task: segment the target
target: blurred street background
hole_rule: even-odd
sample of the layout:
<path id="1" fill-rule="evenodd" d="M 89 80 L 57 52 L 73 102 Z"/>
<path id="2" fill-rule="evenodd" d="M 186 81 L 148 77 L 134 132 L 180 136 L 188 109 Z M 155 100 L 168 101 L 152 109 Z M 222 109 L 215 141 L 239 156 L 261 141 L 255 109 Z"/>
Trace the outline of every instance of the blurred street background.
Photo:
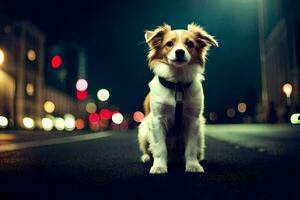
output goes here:
<path id="1" fill-rule="evenodd" d="M 159 198 L 156 193 L 162 197 L 218 199 L 274 199 L 278 198 L 297 199 L 300 195 L 296 187 L 299 179 L 300 131 L 300 3 L 296 0 L 235 0 L 137 1 L 87 1 L 81 2 L 28 0 L 24 1 L 4 1 L 0 3 L 0 195 L 7 199 L 18 197 L 18 193 L 32 195 L 39 198 L 46 198 L 44 194 L 48 194 L 51 198 L 59 198 L 59 194 L 71 195 L 84 194 L 88 197 L 95 194 L 107 200 L 122 196 L 142 199 Z M 144 31 L 165 23 L 170 24 L 173 29 L 184 29 L 191 21 L 199 24 L 218 40 L 220 47 L 211 50 L 207 60 L 204 85 L 205 99 L 205 116 L 207 120 L 207 155 L 203 165 L 207 172 L 203 175 L 185 174 L 180 163 L 170 165 L 170 174 L 156 177 L 148 175 L 150 166 L 140 164 L 136 128 L 144 117 L 142 108 L 143 100 L 148 91 L 148 84 L 153 76 L 148 67 L 146 59 L 148 48 L 144 42 Z"/>

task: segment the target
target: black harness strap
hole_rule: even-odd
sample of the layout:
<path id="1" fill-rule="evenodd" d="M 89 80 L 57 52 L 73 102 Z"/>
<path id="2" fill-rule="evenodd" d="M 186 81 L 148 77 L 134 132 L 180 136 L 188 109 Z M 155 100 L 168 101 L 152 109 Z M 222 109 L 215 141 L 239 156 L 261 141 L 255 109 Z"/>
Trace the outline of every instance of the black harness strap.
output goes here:
<path id="1" fill-rule="evenodd" d="M 174 122 L 173 133 L 175 136 L 178 136 L 182 130 L 182 120 L 183 112 L 184 94 L 185 90 L 189 88 L 191 86 L 192 82 L 184 83 L 179 82 L 175 83 L 167 80 L 165 78 L 159 77 L 159 81 L 163 86 L 167 88 L 175 91 L 175 99 L 176 103 L 175 110 Z"/>

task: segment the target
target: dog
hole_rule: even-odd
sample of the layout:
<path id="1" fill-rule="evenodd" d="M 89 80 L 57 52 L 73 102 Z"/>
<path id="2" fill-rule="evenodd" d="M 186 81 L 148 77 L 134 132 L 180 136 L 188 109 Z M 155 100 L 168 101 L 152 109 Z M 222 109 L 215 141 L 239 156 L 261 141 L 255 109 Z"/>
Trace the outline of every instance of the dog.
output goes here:
<path id="1" fill-rule="evenodd" d="M 145 40 L 149 47 L 148 60 L 148 65 L 155 75 L 149 84 L 150 91 L 146 97 L 144 103 L 144 108 L 145 116 L 138 128 L 138 136 L 139 146 L 142 153 L 141 160 L 144 163 L 149 162 L 153 157 L 153 164 L 150 170 L 150 174 L 160 174 L 168 172 L 168 154 L 174 147 L 174 142 L 168 142 L 177 137 L 183 144 L 183 152 L 186 172 L 204 172 L 204 168 L 200 165 L 200 161 L 204 159 L 204 153 L 205 143 L 204 139 L 205 119 L 203 115 L 204 109 L 204 95 L 202 85 L 205 61 L 207 53 L 211 46 L 218 46 L 218 42 L 201 27 L 194 23 L 187 25 L 187 30 L 172 30 L 170 25 L 166 24 L 162 25 L 151 31 L 145 31 Z M 175 150 L 177 145 L 181 143 L 175 141 Z"/>

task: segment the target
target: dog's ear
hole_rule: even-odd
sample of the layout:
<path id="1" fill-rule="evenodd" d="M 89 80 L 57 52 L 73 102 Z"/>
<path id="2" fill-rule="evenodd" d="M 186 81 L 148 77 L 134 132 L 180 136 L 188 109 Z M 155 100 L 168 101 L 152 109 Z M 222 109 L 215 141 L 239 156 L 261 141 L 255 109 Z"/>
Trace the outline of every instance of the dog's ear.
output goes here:
<path id="1" fill-rule="evenodd" d="M 155 29 L 151 31 L 147 30 L 146 32 L 145 30 L 145 40 L 148 44 L 151 49 L 155 49 L 159 48 L 161 43 L 163 39 L 164 34 L 169 31 L 171 31 L 171 27 L 167 24 L 162 25 L 164 26 L 160 26 Z"/>
<path id="2" fill-rule="evenodd" d="M 212 37 L 214 36 L 209 35 L 203 28 L 198 25 L 194 23 L 190 23 L 187 28 L 189 32 L 193 33 L 196 40 L 201 46 L 205 47 L 214 46 L 218 47 L 219 46 L 217 41 Z"/>

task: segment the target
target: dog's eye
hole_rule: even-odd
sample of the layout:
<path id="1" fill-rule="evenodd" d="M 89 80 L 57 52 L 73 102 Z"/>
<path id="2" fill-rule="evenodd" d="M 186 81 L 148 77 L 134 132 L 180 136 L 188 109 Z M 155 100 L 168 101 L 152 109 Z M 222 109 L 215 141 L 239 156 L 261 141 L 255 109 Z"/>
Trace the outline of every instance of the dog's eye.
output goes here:
<path id="1" fill-rule="evenodd" d="M 173 42 L 172 41 L 168 41 L 166 44 L 166 46 L 171 47 L 173 46 Z"/>
<path id="2" fill-rule="evenodd" d="M 194 47 L 194 43 L 192 41 L 188 41 L 187 40 L 186 45 L 188 48 L 193 48 Z"/>

